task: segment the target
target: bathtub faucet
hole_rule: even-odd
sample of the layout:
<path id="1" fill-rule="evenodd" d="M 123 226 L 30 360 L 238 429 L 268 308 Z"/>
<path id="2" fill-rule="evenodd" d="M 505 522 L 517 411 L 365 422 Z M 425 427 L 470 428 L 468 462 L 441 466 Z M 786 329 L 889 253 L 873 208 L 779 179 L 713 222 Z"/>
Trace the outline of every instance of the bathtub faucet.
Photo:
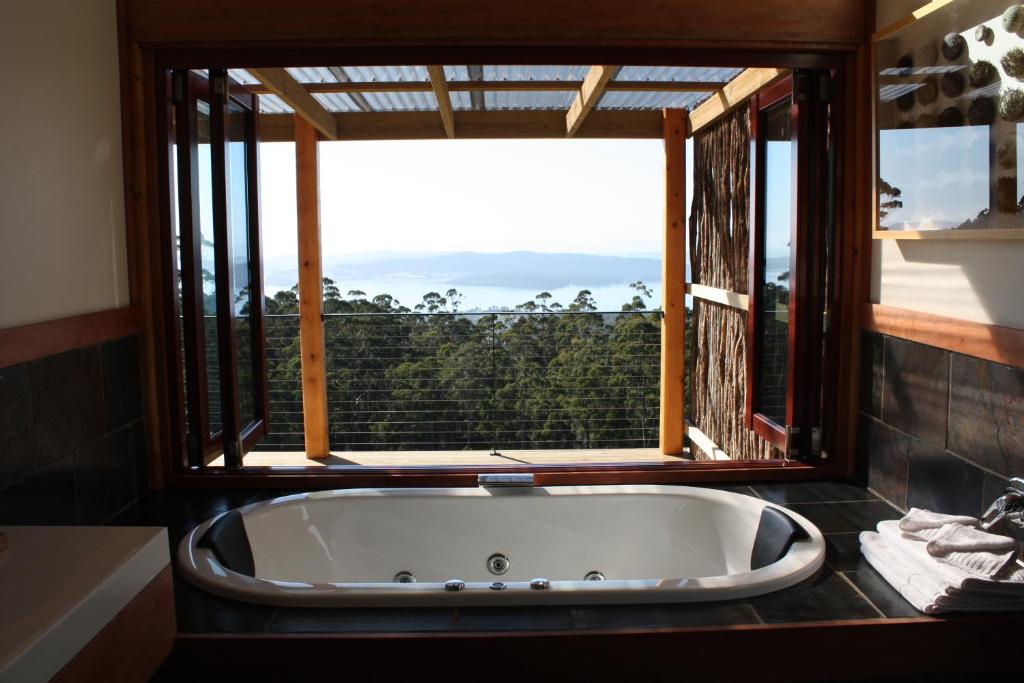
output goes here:
<path id="1" fill-rule="evenodd" d="M 982 516 L 979 527 L 984 530 L 989 529 L 1004 519 L 1019 529 L 1024 529 L 1024 478 L 1011 478 L 1004 494 L 993 502 Z"/>

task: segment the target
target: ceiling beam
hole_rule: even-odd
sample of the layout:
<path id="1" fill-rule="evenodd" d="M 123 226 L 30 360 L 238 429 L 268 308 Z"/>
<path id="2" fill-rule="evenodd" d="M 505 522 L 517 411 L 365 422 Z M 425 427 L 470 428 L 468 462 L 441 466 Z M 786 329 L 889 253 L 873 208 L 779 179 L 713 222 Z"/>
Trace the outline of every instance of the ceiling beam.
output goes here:
<path id="1" fill-rule="evenodd" d="M 620 67 L 616 66 L 608 66 L 596 65 L 591 67 L 584 80 L 575 99 L 566 115 L 566 137 L 573 137 L 600 98 L 608 81 L 613 77 Z"/>
<path id="2" fill-rule="evenodd" d="M 283 68 L 249 68 L 248 71 L 274 94 L 281 98 L 285 102 L 299 115 L 308 121 L 329 140 L 337 140 L 339 136 L 337 122 L 332 114 Z"/>
<path id="3" fill-rule="evenodd" d="M 517 80 L 486 81 L 473 79 L 471 70 L 471 81 L 448 81 L 448 89 L 452 92 L 470 92 L 472 97 L 477 97 L 484 91 L 556 91 L 560 92 L 577 91 L 582 87 L 584 81 L 551 81 Z M 306 90 L 311 93 L 408 92 L 429 92 L 434 89 L 429 81 L 344 81 L 325 83 L 300 83 Z M 606 82 L 605 91 L 664 92 L 716 92 L 729 83 L 722 81 L 629 81 L 614 80 Z M 253 94 L 270 94 L 272 90 L 261 84 L 255 83 L 244 86 Z"/>
<path id="4" fill-rule="evenodd" d="M 427 65 L 427 69 L 433 91 L 437 100 L 438 108 L 447 137 L 451 139 L 455 138 L 455 120 L 446 78 L 444 72 L 444 67 L 440 65 Z"/>
<path id="5" fill-rule="evenodd" d="M 748 68 L 739 74 L 723 88 L 693 110 L 689 116 L 690 128 L 689 132 L 691 136 L 701 129 L 719 118 L 747 100 L 757 91 L 789 73 L 787 69 L 765 68 Z"/>
<path id="6" fill-rule="evenodd" d="M 458 139 L 565 138 L 565 113 L 561 110 L 465 110 L 458 113 Z M 334 114 L 342 140 L 446 139 L 448 135 L 436 111 L 393 111 L 389 112 L 338 112 Z M 662 112 L 658 110 L 599 110 L 592 111 L 575 137 L 580 138 L 631 138 L 662 139 Z M 290 114 L 260 114 L 260 140 L 267 142 L 284 142 L 293 140 L 294 116 Z"/>

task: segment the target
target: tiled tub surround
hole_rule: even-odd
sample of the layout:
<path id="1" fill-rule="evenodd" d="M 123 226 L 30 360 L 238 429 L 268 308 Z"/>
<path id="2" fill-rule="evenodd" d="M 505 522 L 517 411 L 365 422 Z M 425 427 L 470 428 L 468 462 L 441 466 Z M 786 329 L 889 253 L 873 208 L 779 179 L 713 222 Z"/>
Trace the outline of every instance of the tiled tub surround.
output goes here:
<path id="1" fill-rule="evenodd" d="M 142 413 L 138 342 L 134 336 L 69 351 L 34 361 L 0 369 L 0 524 L 101 524 L 140 496 L 145 490 L 144 455 L 145 443 Z"/>
<path id="2" fill-rule="evenodd" d="M 861 421 L 859 445 L 869 487 L 902 509 L 917 507 L 952 514 L 979 515 L 991 501 L 1001 494 L 1008 477 L 1024 475 L 1024 370 L 892 337 L 866 333 L 862 343 Z"/>

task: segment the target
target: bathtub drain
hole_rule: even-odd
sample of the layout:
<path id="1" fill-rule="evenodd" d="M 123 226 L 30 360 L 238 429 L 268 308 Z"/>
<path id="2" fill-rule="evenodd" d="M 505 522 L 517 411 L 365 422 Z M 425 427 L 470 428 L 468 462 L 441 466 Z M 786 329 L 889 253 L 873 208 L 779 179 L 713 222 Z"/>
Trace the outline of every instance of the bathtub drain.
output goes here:
<path id="1" fill-rule="evenodd" d="M 398 583 L 416 583 L 416 578 L 411 572 L 407 571 L 400 571 L 393 577 L 393 582 Z"/>
<path id="2" fill-rule="evenodd" d="M 605 578 L 602 572 L 596 571 L 591 571 L 586 574 L 584 578 L 585 581 L 604 581 Z"/>

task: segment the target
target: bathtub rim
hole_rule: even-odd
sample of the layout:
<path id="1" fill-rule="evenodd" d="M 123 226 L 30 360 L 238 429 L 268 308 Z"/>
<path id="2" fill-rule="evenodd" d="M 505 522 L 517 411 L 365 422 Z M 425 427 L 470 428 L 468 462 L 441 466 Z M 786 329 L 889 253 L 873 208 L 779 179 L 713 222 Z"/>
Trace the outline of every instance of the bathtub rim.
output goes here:
<path id="1" fill-rule="evenodd" d="M 534 495 L 540 492 L 551 495 L 632 494 L 690 496 L 713 500 L 748 498 L 762 509 L 769 506 L 789 516 L 807 532 L 807 538 L 795 541 L 783 559 L 762 568 L 737 574 L 685 579 L 671 578 L 608 580 L 601 582 L 552 580 L 550 590 L 531 590 L 528 582 L 505 582 L 506 590 L 493 591 L 491 581 L 465 583 L 465 590 L 449 593 L 439 581 L 398 584 L 391 582 L 357 583 L 301 583 L 251 577 L 222 567 L 210 550 L 196 545 L 208 528 L 230 510 L 219 512 L 189 531 L 179 543 L 176 556 L 183 578 L 192 585 L 218 596 L 251 603 L 283 607 L 440 607 L 517 605 L 523 606 L 682 603 L 744 599 L 783 590 L 812 577 L 825 563 L 825 537 L 811 521 L 789 508 L 745 494 L 712 488 L 672 485 L 626 485 L 561 486 L 524 488 L 439 487 L 415 488 L 362 488 L 315 491 L 285 495 L 232 508 L 243 515 L 252 510 L 291 503 L 305 499 L 318 500 L 347 497 L 428 496 L 432 497 L 463 496 L 468 497 Z"/>

